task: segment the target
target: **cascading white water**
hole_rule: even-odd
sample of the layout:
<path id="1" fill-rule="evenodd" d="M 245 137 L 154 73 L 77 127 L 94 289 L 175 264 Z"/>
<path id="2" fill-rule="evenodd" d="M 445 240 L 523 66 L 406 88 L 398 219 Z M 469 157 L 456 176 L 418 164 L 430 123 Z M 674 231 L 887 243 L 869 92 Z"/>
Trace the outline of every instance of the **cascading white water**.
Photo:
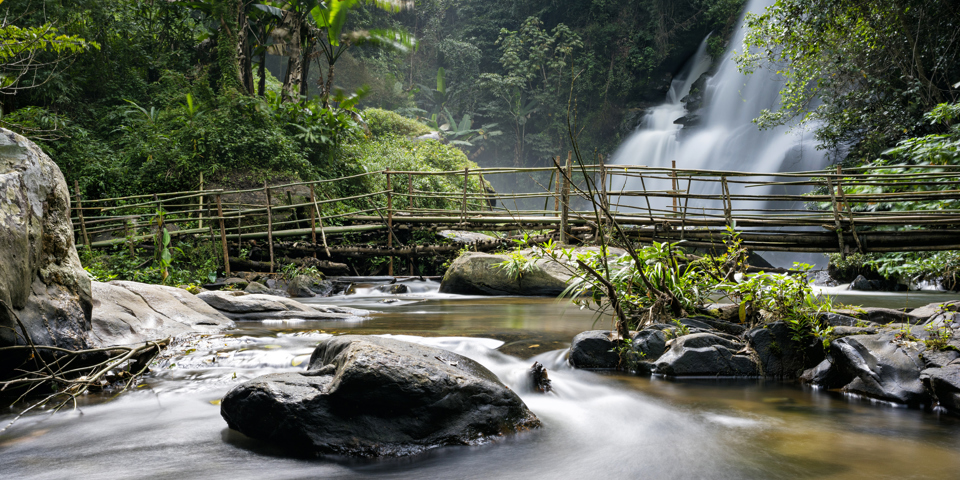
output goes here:
<path id="1" fill-rule="evenodd" d="M 781 127 L 761 131 L 753 121 L 763 110 L 776 108 L 783 81 L 772 72 L 761 69 L 750 75 L 740 74 L 733 59 L 733 49 L 741 48 L 744 32 L 742 18 L 728 49 L 719 63 L 716 74 L 706 80 L 702 108 L 696 112 L 688 112 L 682 100 L 696 80 L 710 68 L 711 58 L 706 52 L 706 39 L 672 84 L 665 103 L 652 109 L 644 118 L 639 127 L 620 147 L 614 156 L 613 163 L 623 165 L 643 165 L 669 168 L 674 160 L 678 168 L 754 172 L 775 172 L 813 170 L 824 167 L 828 162 L 823 151 L 817 151 L 812 129 Z M 612 184 L 616 189 L 641 190 L 638 179 L 619 179 Z M 700 117 L 698 125 L 683 127 L 673 122 L 691 113 L 696 113 Z M 746 11 L 759 12 L 774 2 L 768 0 L 750 0 Z M 646 189 L 668 190 L 671 184 L 667 181 L 645 182 Z M 700 186 L 694 185 L 691 190 L 696 193 L 719 193 L 718 187 Z M 638 205 L 637 197 L 623 197 L 621 203 Z M 709 207 L 711 202 L 691 202 L 691 207 Z M 670 200 L 655 202 L 654 208 L 663 206 Z M 752 189 L 751 193 L 765 193 Z"/>

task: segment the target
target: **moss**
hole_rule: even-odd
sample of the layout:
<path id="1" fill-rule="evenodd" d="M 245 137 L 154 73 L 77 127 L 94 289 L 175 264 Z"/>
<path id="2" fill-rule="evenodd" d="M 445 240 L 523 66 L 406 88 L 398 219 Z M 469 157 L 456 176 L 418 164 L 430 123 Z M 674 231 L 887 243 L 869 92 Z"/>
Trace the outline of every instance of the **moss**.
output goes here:
<path id="1" fill-rule="evenodd" d="M 415 120 L 404 117 L 394 112 L 375 108 L 369 108 L 363 111 L 363 116 L 372 134 L 376 137 L 386 137 L 392 135 L 414 137 L 428 134 L 433 131 L 425 125 L 420 123 Z"/>

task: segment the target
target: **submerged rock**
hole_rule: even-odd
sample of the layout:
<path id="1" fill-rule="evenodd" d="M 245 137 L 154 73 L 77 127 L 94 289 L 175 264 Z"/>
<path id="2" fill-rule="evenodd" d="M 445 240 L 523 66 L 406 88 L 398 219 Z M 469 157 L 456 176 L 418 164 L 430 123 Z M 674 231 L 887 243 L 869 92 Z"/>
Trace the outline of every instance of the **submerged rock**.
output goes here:
<path id="1" fill-rule="evenodd" d="M 541 426 L 540 422 L 515 393 L 501 383 L 493 373 L 474 361 L 451 352 L 387 338 L 354 336 L 340 336 L 321 341 L 311 357 L 308 371 L 272 374 L 259 377 L 233 388 L 221 401 L 221 414 L 231 428 L 251 437 L 277 445 L 318 454 L 342 454 L 358 456 L 392 456 L 407 455 L 444 445 L 468 445 L 482 443 L 492 438 Z"/>
<path id="2" fill-rule="evenodd" d="M 74 245 L 74 233 L 70 218 L 70 196 L 68 187 L 59 168 L 39 147 L 24 137 L 5 129 L 0 129 L 0 347 L 25 343 L 17 320 L 20 320 L 34 343 L 72 349 L 87 348 L 86 333 L 90 330 L 93 304 L 90 279 L 82 267 Z"/>

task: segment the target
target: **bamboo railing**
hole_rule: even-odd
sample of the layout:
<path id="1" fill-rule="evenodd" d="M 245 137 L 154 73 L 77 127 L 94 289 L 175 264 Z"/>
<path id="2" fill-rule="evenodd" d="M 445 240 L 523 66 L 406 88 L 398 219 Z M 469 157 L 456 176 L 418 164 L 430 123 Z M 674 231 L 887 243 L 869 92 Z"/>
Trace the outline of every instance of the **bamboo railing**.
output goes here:
<path id="1" fill-rule="evenodd" d="M 870 252 L 960 249 L 960 168 L 949 166 L 910 166 L 906 172 L 891 173 L 891 167 L 865 167 L 798 172 L 762 173 L 622 165 L 574 165 L 568 155 L 565 164 L 538 168 L 488 168 L 451 171 L 379 171 L 339 178 L 239 190 L 205 189 L 200 190 L 104 199 L 82 199 L 77 183 L 72 209 L 77 245 L 97 248 L 151 241 L 160 227 L 166 227 L 171 235 L 202 235 L 222 244 L 225 266 L 228 270 L 228 243 L 267 238 L 271 252 L 275 238 L 304 237 L 314 249 L 329 257 L 344 247 L 329 247 L 328 236 L 382 231 L 386 248 L 374 249 L 385 255 L 392 255 L 416 255 L 417 248 L 395 245 L 397 228 L 477 230 L 481 231 L 558 230 L 561 241 L 566 242 L 577 232 L 596 232 L 598 228 L 593 202 L 607 206 L 612 215 L 599 221 L 623 224 L 638 241 L 681 241 L 692 247 L 721 247 L 726 229 L 736 228 L 746 247 L 755 250 L 813 252 Z M 323 185 L 381 176 L 385 190 L 331 199 L 322 194 Z M 414 188 L 432 176 L 443 176 L 463 187 L 455 191 L 433 191 Z M 507 175 L 525 188 L 503 193 L 485 190 L 486 182 L 508 185 Z M 874 187 L 875 193 L 852 192 L 853 186 Z M 259 202 L 243 203 L 248 194 L 262 195 Z"/>

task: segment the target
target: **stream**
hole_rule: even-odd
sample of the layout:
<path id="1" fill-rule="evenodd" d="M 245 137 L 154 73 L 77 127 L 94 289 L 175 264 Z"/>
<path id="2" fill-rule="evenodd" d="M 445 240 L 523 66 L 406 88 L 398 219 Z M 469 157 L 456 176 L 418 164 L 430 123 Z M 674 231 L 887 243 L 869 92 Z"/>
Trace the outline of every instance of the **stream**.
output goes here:
<path id="1" fill-rule="evenodd" d="M 312 300 L 375 310 L 371 317 L 350 321 L 300 322 L 244 322 L 236 330 L 173 346 L 139 387 L 114 399 L 94 394 L 76 411 L 26 416 L 0 436 L 0 478 L 22 479 L 105 478 L 428 478 L 758 478 L 956 478 L 960 467 L 960 419 L 857 399 L 787 383 L 759 380 L 662 380 L 611 372 L 576 371 L 566 366 L 564 355 L 572 337 L 583 330 L 609 328 L 609 319 L 595 322 L 592 313 L 552 298 L 472 297 L 441 295 L 428 285 L 403 295 L 387 295 L 361 289 L 357 295 Z M 319 339 L 342 333 L 389 335 L 454 351 L 479 361 L 517 392 L 544 424 L 541 429 L 479 446 L 442 448 L 400 459 L 297 458 L 228 430 L 219 413 L 219 400 L 232 386 L 265 373 L 302 369 Z M 957 295 L 922 292 L 867 294 L 865 298 L 832 292 L 843 303 L 904 307 L 956 299 Z M 524 391 L 525 373 L 535 359 L 548 367 L 556 395 L 541 395 Z M 8 410 L 0 418 L 4 426 L 14 417 Z"/>

